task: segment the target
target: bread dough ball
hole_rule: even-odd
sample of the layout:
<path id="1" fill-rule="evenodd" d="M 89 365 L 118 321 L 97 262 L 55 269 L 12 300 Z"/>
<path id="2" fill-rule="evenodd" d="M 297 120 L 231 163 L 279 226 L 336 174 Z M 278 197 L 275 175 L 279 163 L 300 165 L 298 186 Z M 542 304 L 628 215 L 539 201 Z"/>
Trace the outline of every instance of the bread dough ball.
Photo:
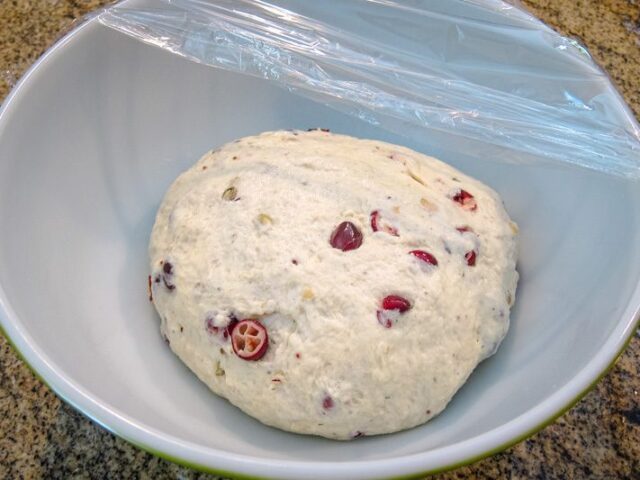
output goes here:
<path id="1" fill-rule="evenodd" d="M 517 227 L 508 217 L 496 192 L 440 161 L 396 145 L 315 130 L 269 132 L 232 142 L 205 155 L 171 185 L 158 212 L 149 247 L 153 301 L 161 319 L 161 329 L 175 354 L 213 391 L 263 423 L 289 431 L 340 439 L 393 432 L 422 424 L 442 411 L 479 362 L 494 353 L 507 332 L 516 286 Z"/>

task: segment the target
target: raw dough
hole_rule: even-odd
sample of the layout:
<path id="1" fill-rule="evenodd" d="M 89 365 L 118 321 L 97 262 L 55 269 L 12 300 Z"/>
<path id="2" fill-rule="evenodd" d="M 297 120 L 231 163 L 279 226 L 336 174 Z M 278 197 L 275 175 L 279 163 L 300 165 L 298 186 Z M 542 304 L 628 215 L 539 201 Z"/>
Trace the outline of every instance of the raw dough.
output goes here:
<path id="1" fill-rule="evenodd" d="M 479 362 L 494 353 L 507 331 L 516 287 L 517 230 L 494 191 L 442 162 L 400 146 L 315 130 L 269 132 L 235 141 L 204 155 L 192 168 L 182 174 L 169 189 L 158 212 L 150 243 L 151 293 L 161 320 L 161 329 L 172 350 L 214 391 L 262 422 L 289 431 L 341 439 L 392 432 L 422 424 L 442 411 Z M 269 333 L 267 352 L 259 360 L 244 360 L 233 352 L 228 325 L 247 318 L 256 319 Z M 344 251 L 331 245 L 334 230 L 343 222 L 350 222 L 362 236 L 359 247 Z M 386 308 L 401 305 L 403 300 L 410 309 Z"/>

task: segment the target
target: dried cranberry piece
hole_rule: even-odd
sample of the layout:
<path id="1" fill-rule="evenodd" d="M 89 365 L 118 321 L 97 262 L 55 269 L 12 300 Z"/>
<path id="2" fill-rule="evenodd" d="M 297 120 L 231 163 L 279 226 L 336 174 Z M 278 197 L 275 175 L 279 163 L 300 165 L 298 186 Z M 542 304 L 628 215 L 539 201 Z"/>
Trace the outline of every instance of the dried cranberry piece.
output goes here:
<path id="1" fill-rule="evenodd" d="M 152 279 L 150 274 L 148 277 L 148 291 L 149 301 L 152 302 L 153 302 L 152 285 Z"/>
<path id="2" fill-rule="evenodd" d="M 382 231 L 394 236 L 399 236 L 397 228 L 382 219 L 379 210 L 371 211 L 370 218 L 370 222 L 373 232 Z"/>
<path id="3" fill-rule="evenodd" d="M 414 256 L 423 262 L 433 266 L 437 266 L 438 262 L 435 256 L 434 256 L 430 253 L 423 250 L 413 250 L 408 253 Z"/>
<path id="4" fill-rule="evenodd" d="M 382 308 L 385 310 L 397 310 L 401 313 L 405 312 L 411 308 L 411 303 L 406 299 L 398 295 L 388 295 L 383 299 L 382 304 Z"/>
<path id="5" fill-rule="evenodd" d="M 175 289 L 175 285 L 170 278 L 173 276 L 173 266 L 169 261 L 164 261 L 162 268 L 163 272 L 162 276 L 162 280 L 166 288 L 171 291 Z"/>
<path id="6" fill-rule="evenodd" d="M 258 320 L 252 319 L 244 319 L 234 324 L 231 330 L 231 336 L 232 346 L 235 354 L 242 359 L 250 361 L 256 361 L 263 357 L 267 350 L 269 341 L 267 330 Z"/>
<path id="7" fill-rule="evenodd" d="M 377 310 L 376 314 L 378 322 L 381 325 L 386 328 L 391 328 L 393 325 L 393 321 L 388 314 L 388 313 L 383 310 Z"/>
<path id="8" fill-rule="evenodd" d="M 170 283 L 167 279 L 167 277 L 163 275 L 162 280 L 163 278 L 163 282 L 166 288 L 171 291 L 175 289 L 176 288 L 174 284 Z"/>
<path id="9" fill-rule="evenodd" d="M 382 310 L 377 310 L 376 314 L 378 322 L 385 328 L 391 328 L 400 315 L 407 311 L 411 308 L 411 303 L 405 298 L 398 295 L 387 295 L 382 301 Z"/>
<path id="10" fill-rule="evenodd" d="M 332 409 L 334 406 L 334 402 L 332 398 L 328 395 L 324 397 L 322 403 L 323 409 L 328 410 Z"/>
<path id="11" fill-rule="evenodd" d="M 361 246 L 363 239 L 362 233 L 352 222 L 346 221 L 339 224 L 332 233 L 330 239 L 330 243 L 332 247 L 344 251 L 354 250 Z"/>
<path id="12" fill-rule="evenodd" d="M 477 255 L 475 250 L 471 250 L 465 254 L 465 258 L 468 266 L 475 266 L 476 262 L 476 259 Z"/>
<path id="13" fill-rule="evenodd" d="M 472 194 L 463 189 L 458 189 L 450 198 L 455 202 L 460 204 L 462 208 L 466 210 L 473 211 L 477 209 L 477 202 Z"/>

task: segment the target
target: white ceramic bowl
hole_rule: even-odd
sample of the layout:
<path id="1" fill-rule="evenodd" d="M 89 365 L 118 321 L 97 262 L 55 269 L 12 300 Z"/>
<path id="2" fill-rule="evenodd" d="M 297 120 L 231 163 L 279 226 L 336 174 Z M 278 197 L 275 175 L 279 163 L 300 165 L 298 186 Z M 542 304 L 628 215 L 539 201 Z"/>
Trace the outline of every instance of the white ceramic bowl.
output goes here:
<path id="1" fill-rule="evenodd" d="M 190 63 L 125 37 L 92 21 L 69 35 L 43 57 L 14 90 L 0 114 L 0 319 L 3 329 L 21 355 L 55 392 L 95 421 L 146 450 L 198 468 L 255 477 L 356 479 L 410 475 L 452 467 L 494 452 L 525 437 L 560 414 L 587 390 L 614 360 L 632 334 L 640 300 L 640 190 L 637 185 L 583 171 L 552 168 L 539 165 L 519 166 L 490 163 L 490 150 L 479 151 L 480 160 L 457 154 L 453 143 L 426 136 L 424 144 L 411 143 L 260 81 Z M 159 335 L 158 320 L 146 296 L 147 244 L 156 208 L 170 182 L 206 150 L 234 138 L 266 130 L 318 126 L 353 135 L 388 140 L 432 153 L 490 184 L 502 194 L 509 211 L 521 226 L 521 280 L 510 333 L 495 357 L 481 365 L 443 414 L 426 425 L 405 432 L 344 443 L 280 432 L 259 423 L 208 391 L 167 348 Z M 628 114 L 614 93 L 603 100 L 622 115 Z"/>

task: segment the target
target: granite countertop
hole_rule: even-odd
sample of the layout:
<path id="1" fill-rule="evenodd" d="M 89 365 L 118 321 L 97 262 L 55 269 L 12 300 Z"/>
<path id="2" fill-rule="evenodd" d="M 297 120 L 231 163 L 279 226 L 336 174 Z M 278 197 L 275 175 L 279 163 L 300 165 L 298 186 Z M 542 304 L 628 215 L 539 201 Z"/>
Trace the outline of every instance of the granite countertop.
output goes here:
<path id="1" fill-rule="evenodd" d="M 141 451 L 96 425 L 64 403 L 35 377 L 0 335 L 0 478 L 178 478 L 183 479 L 214 478 L 176 465 Z M 640 478 L 640 338 L 637 331 L 628 348 L 613 368 L 585 398 L 544 430 L 504 452 L 466 467 L 434 477 L 438 479 L 475 478 Z M 523 0 L 522 4 L 564 34 L 577 38 L 587 46 L 595 58 L 607 71 L 636 115 L 640 117 L 640 0 Z M 0 0 L 0 100 L 4 99 L 10 88 L 31 63 L 81 16 L 108 2 L 104 0 Z"/>

